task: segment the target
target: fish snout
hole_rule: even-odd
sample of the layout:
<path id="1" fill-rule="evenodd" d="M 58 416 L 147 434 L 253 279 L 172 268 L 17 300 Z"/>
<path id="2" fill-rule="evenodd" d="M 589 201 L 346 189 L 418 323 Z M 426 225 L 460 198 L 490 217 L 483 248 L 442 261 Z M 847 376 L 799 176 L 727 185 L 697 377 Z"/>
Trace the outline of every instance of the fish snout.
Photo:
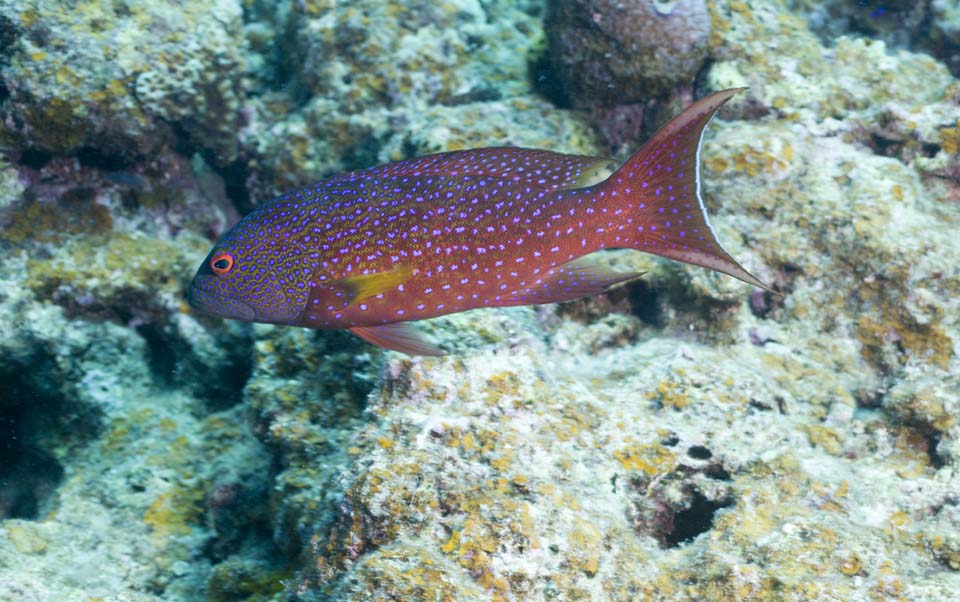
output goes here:
<path id="1" fill-rule="evenodd" d="M 186 296 L 189 304 L 195 309 L 206 314 L 224 318 L 252 321 L 256 320 L 256 313 L 253 307 L 222 292 L 215 282 L 209 282 L 210 277 L 199 274 L 191 281 Z"/>

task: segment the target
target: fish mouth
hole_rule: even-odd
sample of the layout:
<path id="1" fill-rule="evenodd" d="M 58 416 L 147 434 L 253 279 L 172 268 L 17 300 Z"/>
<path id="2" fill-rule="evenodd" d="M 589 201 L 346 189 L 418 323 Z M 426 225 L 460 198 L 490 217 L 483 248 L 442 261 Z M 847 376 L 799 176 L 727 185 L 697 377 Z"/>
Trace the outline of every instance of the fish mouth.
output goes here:
<path id="1" fill-rule="evenodd" d="M 201 281 L 195 278 L 191 283 L 187 291 L 187 300 L 191 307 L 205 314 L 217 317 L 251 321 L 256 321 L 256 311 L 250 305 L 224 294 L 215 288 L 207 286 Z"/>

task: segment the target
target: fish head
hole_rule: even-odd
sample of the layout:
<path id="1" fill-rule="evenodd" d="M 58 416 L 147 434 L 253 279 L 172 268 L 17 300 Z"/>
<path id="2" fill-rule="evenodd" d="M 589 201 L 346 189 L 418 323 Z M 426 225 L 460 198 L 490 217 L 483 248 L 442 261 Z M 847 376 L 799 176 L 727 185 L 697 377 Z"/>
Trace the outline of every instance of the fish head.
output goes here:
<path id="1" fill-rule="evenodd" d="M 264 323 L 293 324 L 307 304 L 309 271 L 303 268 L 300 245 L 269 225 L 272 212 L 268 210 L 256 210 L 246 216 L 217 242 L 199 267 L 188 288 L 187 297 L 191 306 L 204 313 L 224 318 Z"/>

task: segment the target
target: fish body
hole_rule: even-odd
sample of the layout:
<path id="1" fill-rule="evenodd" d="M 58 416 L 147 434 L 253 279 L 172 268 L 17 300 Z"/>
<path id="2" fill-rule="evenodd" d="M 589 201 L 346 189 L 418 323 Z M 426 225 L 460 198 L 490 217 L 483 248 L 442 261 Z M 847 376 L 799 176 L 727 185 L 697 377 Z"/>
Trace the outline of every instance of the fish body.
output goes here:
<path id="1" fill-rule="evenodd" d="M 328 329 L 345 328 L 380 346 L 416 354 L 440 353 L 406 326 L 408 322 L 471 309 L 556 302 L 592 295 L 641 274 L 610 271 L 589 256 L 605 248 L 634 248 L 724 272 L 756 286 L 767 288 L 734 260 L 717 242 L 700 197 L 698 155 L 703 129 L 716 110 L 738 90 L 726 90 L 697 101 L 659 131 L 629 161 L 604 180 L 599 177 L 611 167 L 608 159 L 554 153 L 549 151 L 500 147 L 438 154 L 338 175 L 264 204 L 248 214 L 216 243 L 196 274 L 188 294 L 194 308 L 227 318 Z"/>

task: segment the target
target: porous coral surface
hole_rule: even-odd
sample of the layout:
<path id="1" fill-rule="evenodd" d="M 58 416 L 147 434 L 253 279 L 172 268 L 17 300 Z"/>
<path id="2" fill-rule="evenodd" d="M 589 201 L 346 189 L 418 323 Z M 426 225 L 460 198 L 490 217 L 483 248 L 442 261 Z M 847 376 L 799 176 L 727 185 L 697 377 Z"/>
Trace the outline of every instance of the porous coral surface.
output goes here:
<path id="1" fill-rule="evenodd" d="M 637 102 L 666 94 L 677 86 L 690 83 L 706 58 L 711 24 L 705 0 L 642 0 L 635 2 L 592 0 L 548 1 L 547 27 L 553 62 L 573 103 L 580 106 L 620 104 L 626 102 Z"/>
<path id="2" fill-rule="evenodd" d="M 960 334 L 960 82 L 949 56 L 933 49 L 957 44 L 951 2 L 889 3 L 886 14 L 851 5 L 794 0 L 645 2 L 652 16 L 697 9 L 703 48 L 674 74 L 643 60 L 604 71 L 619 106 L 600 115 L 603 97 L 544 67 L 561 61 L 560 45 L 602 67 L 603 49 L 536 1 L 362 2 L 0 2 L 0 602 L 60 600 L 160 601 L 561 600 L 950 601 L 960 589 L 960 362 L 956 343 Z M 781 294 L 760 291 L 718 274 L 629 251 L 607 252 L 603 259 L 619 270 L 647 272 L 643 278 L 598 297 L 559 305 L 474 311 L 419 324 L 449 355 L 418 359 L 374 349 L 347 333 L 240 324 L 195 315 L 183 299 L 187 283 L 215 237 L 269 193 L 338 171 L 436 151 L 508 144 L 590 154 L 639 146 L 639 135 L 694 95 L 748 85 L 709 126 L 699 174 L 715 230 L 730 252 Z M 612 2 L 567 4 L 593 36 L 614 24 L 620 43 L 645 29 L 617 16 Z M 667 82 L 630 98 L 644 81 Z"/>

